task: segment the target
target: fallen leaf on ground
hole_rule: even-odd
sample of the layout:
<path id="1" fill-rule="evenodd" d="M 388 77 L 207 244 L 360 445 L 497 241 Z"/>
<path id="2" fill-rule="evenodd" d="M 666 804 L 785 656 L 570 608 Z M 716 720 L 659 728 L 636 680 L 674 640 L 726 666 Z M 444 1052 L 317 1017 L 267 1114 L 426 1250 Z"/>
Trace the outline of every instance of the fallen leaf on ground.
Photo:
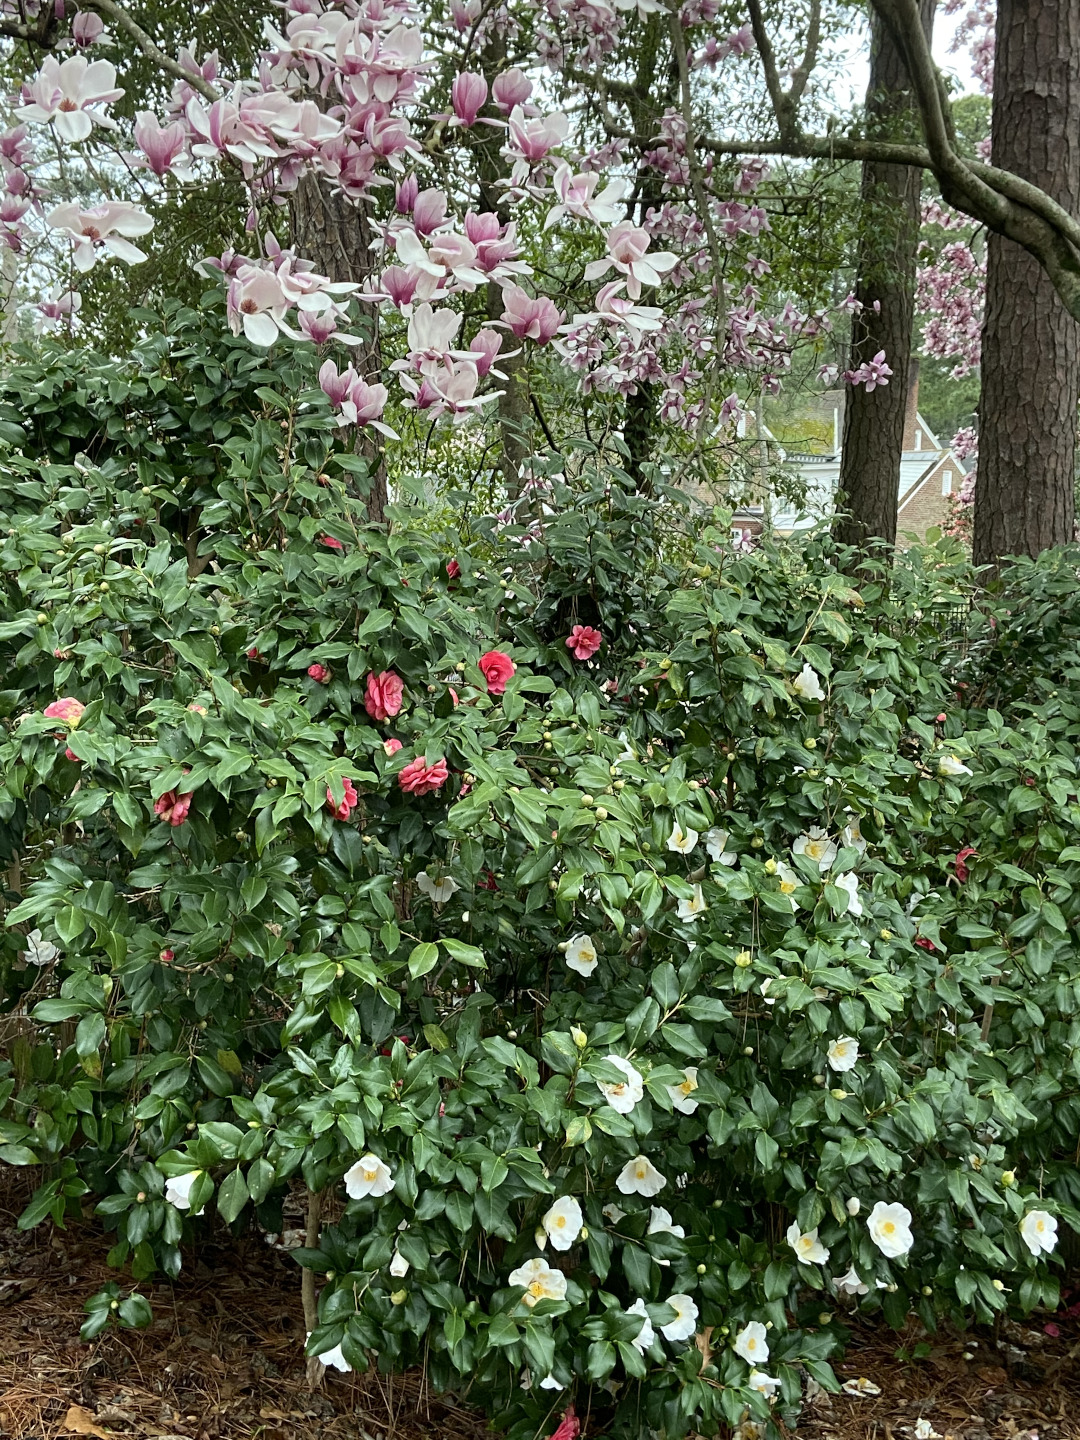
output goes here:
<path id="1" fill-rule="evenodd" d="M 111 1440 L 111 1433 L 97 1424 L 92 1413 L 85 1408 L 77 1405 L 71 1405 L 68 1410 L 63 1422 L 62 1428 L 65 1433 L 83 1436 L 99 1437 L 99 1440 Z"/>

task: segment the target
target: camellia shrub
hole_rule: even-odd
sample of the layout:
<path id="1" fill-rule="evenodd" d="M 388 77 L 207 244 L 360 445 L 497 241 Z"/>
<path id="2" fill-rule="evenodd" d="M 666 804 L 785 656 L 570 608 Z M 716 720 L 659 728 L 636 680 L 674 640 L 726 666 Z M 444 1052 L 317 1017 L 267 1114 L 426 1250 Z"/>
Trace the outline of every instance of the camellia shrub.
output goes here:
<path id="1" fill-rule="evenodd" d="M 0 1160 L 42 1169 L 23 1227 L 91 1205 L 109 1233 L 118 1282 L 88 1302 L 84 1336 L 150 1319 L 140 1283 L 180 1273 L 186 1243 L 208 1226 L 280 1228 L 285 1197 L 304 1197 L 308 1354 L 340 1370 L 425 1364 L 434 1385 L 462 1389 L 520 1436 L 551 1427 L 571 1402 L 619 1434 L 682 1433 L 795 1418 L 808 1381 L 835 1386 L 830 1363 L 854 1310 L 975 1320 L 1055 1304 L 1058 1218 L 1076 1223 L 1077 1068 L 1077 710 L 1066 681 L 1029 696 L 1019 721 L 981 705 L 1016 602 L 1005 597 L 970 652 L 941 636 L 934 607 L 971 583 L 960 563 L 927 551 L 850 579 L 824 539 L 733 554 L 723 517 L 704 527 L 673 494 L 647 498 L 581 451 L 545 481 L 538 521 L 447 538 L 403 508 L 372 528 L 327 404 L 295 358 L 251 366 L 240 341 L 199 348 L 190 336 L 121 370 L 132 442 L 84 419 L 102 392 L 84 395 L 59 354 L 32 382 L 97 441 L 57 462 L 16 406 L 4 418 L 0 472 L 4 740 L 1 746 L 7 1029 Z M 203 452 L 169 450 L 167 430 L 211 370 L 228 425 Z"/>

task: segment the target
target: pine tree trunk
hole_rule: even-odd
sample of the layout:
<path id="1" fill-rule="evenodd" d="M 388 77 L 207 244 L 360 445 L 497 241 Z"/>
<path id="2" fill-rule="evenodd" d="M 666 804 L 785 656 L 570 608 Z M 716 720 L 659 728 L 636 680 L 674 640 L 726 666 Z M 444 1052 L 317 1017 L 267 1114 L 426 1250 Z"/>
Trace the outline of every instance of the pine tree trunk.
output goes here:
<path id="1" fill-rule="evenodd" d="M 315 174 L 304 173 L 289 200 L 293 243 L 299 254 L 313 264 L 315 271 L 335 282 L 363 283 L 376 267 L 370 245 L 372 234 L 365 208 L 334 192 Z M 371 468 L 366 493 L 368 519 L 378 524 L 384 520 L 387 500 L 387 484 L 382 442 L 378 434 L 361 427 L 355 433 L 354 452 L 367 459 Z M 360 305 L 363 342 L 352 349 L 351 363 L 369 383 L 379 380 L 381 372 L 381 351 L 378 324 L 378 307 L 372 303 Z"/>
<path id="2" fill-rule="evenodd" d="M 1043 270 L 1027 252 L 1008 239 L 992 233 L 988 241 L 986 305 L 982 339 L 979 451 L 975 500 L 973 552 L 977 564 L 994 564 L 1010 553 L 1032 556 L 1073 539 L 1077 409 L 1080 393 L 1080 327 L 1068 314 Z M 991 155 L 994 165 L 1012 170 L 1043 188 L 1073 214 L 1080 203 L 1080 5 L 1074 0 L 998 0 Z"/>
<path id="3" fill-rule="evenodd" d="M 866 162 L 862 172 L 862 237 L 859 245 L 856 296 L 865 308 L 854 317 L 850 364 L 854 370 L 883 350 L 893 373 L 890 382 L 869 392 L 862 386 L 852 386 L 846 397 L 838 503 L 847 513 L 837 520 L 836 535 L 841 542 L 861 547 L 876 539 L 895 544 L 903 437 L 912 344 L 916 258 L 920 219 L 922 173 L 914 167 Z M 907 70 L 888 32 L 875 14 L 872 23 L 871 69 L 866 102 L 868 135 L 894 139 L 904 131 L 903 120 L 913 109 Z M 926 35 L 932 34 L 934 0 L 920 0 L 920 15 Z"/>

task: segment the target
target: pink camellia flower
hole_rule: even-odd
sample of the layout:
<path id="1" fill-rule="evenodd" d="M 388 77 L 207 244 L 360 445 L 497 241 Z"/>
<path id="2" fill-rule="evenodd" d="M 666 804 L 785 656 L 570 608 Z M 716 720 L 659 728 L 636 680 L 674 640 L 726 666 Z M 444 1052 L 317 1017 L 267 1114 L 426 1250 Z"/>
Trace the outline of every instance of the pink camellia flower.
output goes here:
<path id="1" fill-rule="evenodd" d="M 174 951 L 170 948 L 165 948 L 159 952 L 159 962 L 166 964 L 171 963 L 175 957 Z"/>
<path id="2" fill-rule="evenodd" d="M 338 551 L 344 551 L 344 544 L 339 540 L 329 535 L 324 535 L 319 538 L 319 543 L 330 549 Z"/>
<path id="3" fill-rule="evenodd" d="M 134 138 L 146 159 L 148 167 L 154 174 L 160 177 L 168 173 L 178 158 L 185 153 L 187 133 L 183 124 L 178 122 L 162 127 L 152 112 L 144 111 L 137 114 L 134 129 Z M 184 174 L 179 178 L 188 178 Z"/>
<path id="4" fill-rule="evenodd" d="M 398 775 L 398 782 L 402 790 L 407 793 L 422 795 L 437 791 L 444 785 L 448 777 L 448 769 L 445 759 L 440 759 L 429 766 L 422 755 L 401 770 Z"/>
<path id="5" fill-rule="evenodd" d="M 575 625 L 570 635 L 566 638 L 565 643 L 577 660 L 588 660 L 598 651 L 601 646 L 603 638 L 601 633 L 598 629 L 588 626 Z"/>
<path id="6" fill-rule="evenodd" d="M 516 667 L 508 655 L 498 650 L 492 650 L 481 656 L 478 665 L 486 680 L 488 693 L 499 696 L 505 692 L 507 682 L 515 673 Z"/>
<path id="7" fill-rule="evenodd" d="M 400 676 L 391 671 L 385 671 L 378 674 L 370 673 L 367 679 L 365 699 L 365 708 L 368 714 L 377 721 L 382 722 L 397 715 L 402 707 L 404 685 Z"/>
<path id="8" fill-rule="evenodd" d="M 504 310 L 501 319 L 518 339 L 528 338 L 540 344 L 547 344 L 558 331 L 565 318 L 551 300 L 545 297 L 530 297 L 525 290 L 514 283 L 503 287 Z"/>
<path id="9" fill-rule="evenodd" d="M 138 207 L 127 202 L 109 201 L 82 210 L 76 202 L 57 205 L 44 218 L 49 228 L 67 233 L 74 240 L 73 263 L 80 272 L 90 271 L 99 257 L 99 248 L 129 264 L 141 263 L 148 257 L 126 237 L 146 235 L 153 228 L 154 220 Z"/>
<path id="10" fill-rule="evenodd" d="M 50 703 L 43 712 L 45 717 L 65 721 L 71 729 L 76 728 L 86 707 L 81 701 L 72 697 L 65 697 Z"/>
<path id="11" fill-rule="evenodd" d="M 533 88 L 531 80 L 516 66 L 497 75 L 492 84 L 492 97 L 495 104 L 504 114 L 508 114 L 517 106 L 524 106 L 531 96 Z"/>
<path id="12" fill-rule="evenodd" d="M 123 97 L 125 90 L 116 88 L 116 69 L 110 62 L 102 60 L 90 62 L 78 54 L 61 62 L 51 55 L 46 57 L 38 74 L 23 91 L 27 101 L 15 111 L 21 119 L 39 123 L 52 122 L 57 135 L 62 141 L 75 142 L 87 140 L 95 123 L 114 130 L 115 122 L 94 107 L 110 103 Z"/>
<path id="13" fill-rule="evenodd" d="M 486 101 L 488 93 L 487 82 L 482 75 L 470 72 L 462 72 L 457 75 L 452 83 L 451 96 L 454 113 L 457 119 L 463 127 L 468 128 L 475 124 L 480 111 Z"/>
<path id="14" fill-rule="evenodd" d="M 66 758 L 73 763 L 78 764 L 82 763 L 81 759 L 71 750 L 70 746 L 65 746 L 65 758 Z"/>
<path id="15" fill-rule="evenodd" d="M 260 652 L 257 647 L 253 646 L 246 651 L 247 657 L 251 660 L 258 660 L 262 658 Z"/>
<path id="16" fill-rule="evenodd" d="M 331 678 L 331 671 L 326 667 L 318 663 L 313 663 L 307 670 L 307 675 L 316 683 L 324 685 L 328 684 Z"/>
<path id="17" fill-rule="evenodd" d="M 177 795 L 176 790 L 169 790 L 160 796 L 154 803 L 154 813 L 173 828 L 178 827 L 184 823 L 188 816 L 192 798 L 192 792 Z"/>
<path id="18" fill-rule="evenodd" d="M 383 742 L 383 748 L 387 758 L 391 757 L 403 748 L 402 741 L 395 737 L 391 737 Z"/>
<path id="19" fill-rule="evenodd" d="M 358 804 L 358 795 L 352 780 L 344 777 L 343 782 L 344 796 L 340 804 L 335 803 L 331 790 L 328 786 L 326 793 L 326 808 L 336 820 L 347 821 L 350 817 L 351 810 Z"/>

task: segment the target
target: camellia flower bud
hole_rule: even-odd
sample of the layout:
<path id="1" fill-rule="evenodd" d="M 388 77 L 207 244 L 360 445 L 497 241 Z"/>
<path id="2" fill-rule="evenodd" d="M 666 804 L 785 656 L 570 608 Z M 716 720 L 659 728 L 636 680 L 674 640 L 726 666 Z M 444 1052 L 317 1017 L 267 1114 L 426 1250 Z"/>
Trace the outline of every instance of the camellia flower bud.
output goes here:
<path id="1" fill-rule="evenodd" d="M 778 868 L 777 860 L 770 858 L 765 862 L 764 867 L 767 874 L 772 875 L 776 873 Z"/>
<path id="2" fill-rule="evenodd" d="M 1001 1177 L 1001 1183 L 1004 1188 L 1010 1188 L 1015 1184 L 1016 1178 L 1014 1170 L 1003 1171 Z"/>
<path id="3" fill-rule="evenodd" d="M 408 1292 L 403 1289 L 392 1293 L 390 1297 L 392 1304 L 399 1306 L 405 1303 L 408 1297 Z"/>
<path id="4" fill-rule="evenodd" d="M 571 1028 L 571 1035 L 576 1046 L 581 1049 L 587 1048 L 588 1040 L 586 1032 L 575 1026 Z"/>
<path id="5" fill-rule="evenodd" d="M 861 1205 L 861 1200 L 857 1197 L 850 1197 L 846 1202 L 845 1208 L 850 1216 L 855 1217 L 860 1213 Z"/>
<path id="6" fill-rule="evenodd" d="M 748 968 L 752 963 L 752 957 L 751 952 L 744 950 L 735 956 L 734 962 L 737 967 L 742 968 Z"/>
<path id="7" fill-rule="evenodd" d="M 843 1100 L 847 1098 L 848 1094 L 844 1089 L 835 1088 L 830 1091 L 831 1096 L 835 1099 L 839 1100 Z"/>

